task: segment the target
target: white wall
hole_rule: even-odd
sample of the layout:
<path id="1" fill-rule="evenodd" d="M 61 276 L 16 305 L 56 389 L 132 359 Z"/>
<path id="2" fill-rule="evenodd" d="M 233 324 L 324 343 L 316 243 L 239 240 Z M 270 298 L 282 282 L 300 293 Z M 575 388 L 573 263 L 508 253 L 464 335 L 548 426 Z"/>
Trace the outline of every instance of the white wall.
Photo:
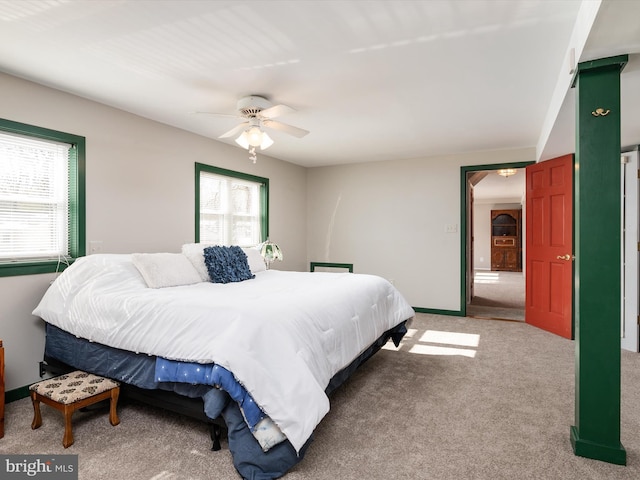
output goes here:
<path id="1" fill-rule="evenodd" d="M 272 267 L 287 270 L 306 270 L 306 169 L 292 164 L 261 155 L 254 166 L 244 150 L 142 118 L 125 112 L 0 73 L 0 100 L 2 118 L 87 137 L 86 181 L 87 203 L 86 229 L 87 241 L 102 240 L 104 253 L 179 251 L 182 244 L 194 240 L 194 163 L 198 162 L 270 178 L 270 237 L 283 248 L 285 259 Z M 38 362 L 42 359 L 44 340 L 43 322 L 31 314 L 52 278 L 53 274 L 11 277 L 0 277 L 0 338 L 4 342 L 6 357 L 6 387 L 8 391 L 38 381 Z"/>
<path id="2" fill-rule="evenodd" d="M 460 166 L 528 161 L 534 158 L 534 149 L 491 152 L 307 169 L 261 155 L 256 165 L 250 162 L 245 151 L 90 101 L 0 73 L 0 101 L 3 118 L 87 137 L 87 241 L 102 240 L 104 252 L 123 253 L 138 251 L 178 251 L 181 244 L 194 239 L 194 163 L 199 162 L 268 177 L 270 181 L 270 237 L 284 249 L 285 261 L 273 267 L 288 270 L 308 270 L 308 261 L 353 262 L 356 272 L 379 274 L 393 281 L 414 307 L 457 311 L 460 307 Z M 0 336 L 6 347 L 6 388 L 10 390 L 38 381 L 37 363 L 42 359 L 44 340 L 42 322 L 31 314 L 54 274 L 0 278 Z M 445 233 L 444 225 L 455 225 L 458 233 Z"/>
<path id="3" fill-rule="evenodd" d="M 392 281 L 414 307 L 456 311 L 460 310 L 461 289 L 460 266 L 461 247 L 460 228 L 460 166 L 530 161 L 535 158 L 535 149 L 520 149 L 423 158 L 419 159 L 313 168 L 308 170 L 308 222 L 307 231 L 308 261 L 354 263 L 354 272 L 378 274 Z M 456 225 L 457 233 L 445 233 L 445 225 Z"/>
<path id="4" fill-rule="evenodd" d="M 473 230 L 474 242 L 474 269 L 487 270 L 491 270 L 491 210 L 512 209 L 522 209 L 522 204 L 518 203 L 503 203 L 502 199 L 499 202 L 494 200 L 474 201 L 473 209 L 474 231 Z"/>

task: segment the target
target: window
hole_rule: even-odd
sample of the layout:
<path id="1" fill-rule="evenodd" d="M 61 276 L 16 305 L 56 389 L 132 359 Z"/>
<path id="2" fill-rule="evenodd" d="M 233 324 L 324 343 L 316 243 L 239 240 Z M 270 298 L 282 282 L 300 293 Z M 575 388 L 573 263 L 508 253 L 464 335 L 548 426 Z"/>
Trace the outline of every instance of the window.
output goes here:
<path id="1" fill-rule="evenodd" d="M 85 254 L 85 186 L 84 175 L 85 153 L 85 138 L 78 136 L 0 119 L 0 276 L 47 273 L 62 269 L 76 258 Z"/>
<path id="2" fill-rule="evenodd" d="M 254 246 L 264 241 L 268 235 L 268 179 L 256 176 L 196 163 L 196 242 L 224 245 Z"/>

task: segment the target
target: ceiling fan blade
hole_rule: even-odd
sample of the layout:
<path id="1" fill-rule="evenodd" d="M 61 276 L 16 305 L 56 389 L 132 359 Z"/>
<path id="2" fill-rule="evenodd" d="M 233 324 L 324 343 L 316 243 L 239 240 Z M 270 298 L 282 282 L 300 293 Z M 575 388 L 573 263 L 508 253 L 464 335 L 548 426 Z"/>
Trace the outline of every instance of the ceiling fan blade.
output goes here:
<path id="1" fill-rule="evenodd" d="M 219 136 L 218 138 L 225 138 L 232 137 L 239 134 L 250 126 L 250 122 L 244 122 L 236 126 L 227 132 Z"/>
<path id="2" fill-rule="evenodd" d="M 309 131 L 296 127 L 278 121 L 266 119 L 262 122 L 264 126 L 276 130 L 282 131 L 291 135 L 301 138 L 308 134 Z"/>
<path id="3" fill-rule="evenodd" d="M 264 109 L 259 112 L 260 117 L 267 119 L 275 118 L 282 115 L 296 111 L 294 109 L 288 106 L 280 104 L 281 105 L 277 105 Z"/>

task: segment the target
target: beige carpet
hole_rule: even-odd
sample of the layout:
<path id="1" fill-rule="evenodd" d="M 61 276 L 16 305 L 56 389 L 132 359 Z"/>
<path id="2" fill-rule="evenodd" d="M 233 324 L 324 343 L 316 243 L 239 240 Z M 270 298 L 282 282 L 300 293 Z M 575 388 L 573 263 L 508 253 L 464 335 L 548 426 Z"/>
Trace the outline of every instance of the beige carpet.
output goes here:
<path id="1" fill-rule="evenodd" d="M 522 272 L 478 271 L 474 272 L 474 295 L 471 302 L 467 307 L 467 315 L 472 317 L 524 321 L 525 317 L 525 278 Z"/>
<path id="2" fill-rule="evenodd" d="M 528 479 L 597 480 L 640 479 L 640 355 L 622 351 L 622 442 L 628 453 L 628 466 L 618 466 L 573 455 L 568 434 L 574 415 L 574 343 L 520 322 L 507 322 L 418 314 L 409 337 L 399 350 L 382 350 L 332 396 L 332 409 L 318 427 L 305 459 L 286 476 L 286 480 L 413 479 Z M 75 444 L 66 450 L 62 448 L 63 421 L 60 413 L 43 405 L 43 425 L 39 430 L 31 431 L 32 409 L 28 398 L 7 405 L 5 438 L 0 440 L 2 453 L 78 453 L 80 479 L 172 480 L 177 479 L 238 479 L 225 442 L 221 452 L 211 452 L 206 426 L 144 406 L 130 404 L 119 407 L 120 425 L 111 427 L 106 411 L 74 414 Z"/>

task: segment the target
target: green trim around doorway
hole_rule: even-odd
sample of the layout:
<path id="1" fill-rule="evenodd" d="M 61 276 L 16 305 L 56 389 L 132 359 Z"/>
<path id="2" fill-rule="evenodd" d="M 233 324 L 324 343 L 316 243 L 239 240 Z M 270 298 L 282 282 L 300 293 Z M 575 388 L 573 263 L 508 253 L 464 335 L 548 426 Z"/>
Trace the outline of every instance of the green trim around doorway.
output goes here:
<path id="1" fill-rule="evenodd" d="M 467 267 L 467 192 L 467 173 L 476 171 L 495 170 L 503 168 L 524 168 L 529 165 L 536 163 L 535 161 L 526 161 L 522 162 L 515 162 L 495 164 L 489 164 L 465 166 L 460 166 L 460 210 L 461 214 L 460 219 L 460 242 L 461 246 L 460 261 L 460 316 L 466 316 L 467 277 L 466 279 Z"/>

